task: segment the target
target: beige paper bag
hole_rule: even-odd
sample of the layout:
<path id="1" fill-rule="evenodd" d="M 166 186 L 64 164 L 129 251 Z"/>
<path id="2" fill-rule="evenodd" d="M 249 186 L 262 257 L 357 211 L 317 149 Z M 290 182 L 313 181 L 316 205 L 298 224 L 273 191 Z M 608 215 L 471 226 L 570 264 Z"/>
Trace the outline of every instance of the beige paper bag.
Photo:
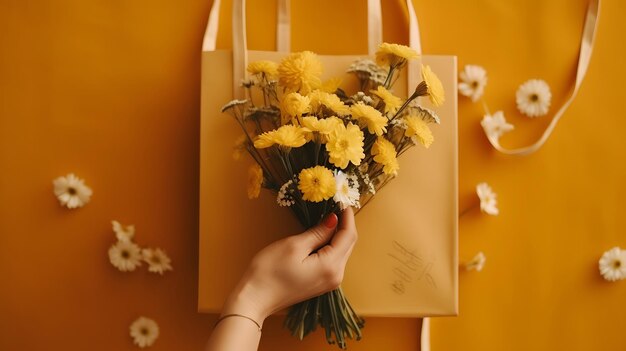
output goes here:
<path id="1" fill-rule="evenodd" d="M 446 91 L 446 103 L 436 110 L 441 119 L 441 124 L 432 126 L 435 141 L 429 150 L 416 146 L 401 156 L 399 175 L 377 194 L 356 217 L 359 239 L 346 269 L 343 290 L 357 312 L 363 316 L 395 316 L 414 317 L 456 315 L 458 310 L 457 232 L 458 228 L 457 189 L 458 166 L 457 145 L 456 57 L 423 55 L 422 59 L 440 78 Z M 246 194 L 247 168 L 253 160 L 233 161 L 232 145 L 241 132 L 239 127 L 229 115 L 220 113 L 221 107 L 234 98 L 242 97 L 243 89 L 238 86 L 244 77 L 246 62 L 268 59 L 278 62 L 287 53 L 256 51 L 247 51 L 245 47 L 245 21 L 242 0 L 233 0 L 233 50 L 215 50 L 219 0 L 213 5 L 202 55 L 200 198 L 199 284 L 198 309 L 202 312 L 218 312 L 229 292 L 236 284 L 251 258 L 258 250 L 271 242 L 304 230 L 288 209 L 278 207 L 273 193 L 263 190 L 259 199 L 249 200 Z M 325 78 L 343 77 L 350 93 L 350 76 L 344 73 L 352 62 L 367 55 L 352 56 L 320 56 L 324 67 Z M 381 39 L 380 2 L 369 0 L 370 53 L 375 51 Z M 406 97 L 407 84 L 414 88 L 421 79 L 415 64 L 394 86 L 395 95 Z M 417 24 L 411 2 L 407 1 L 409 8 L 412 46 L 419 51 Z M 279 33 L 287 28 L 282 20 Z M 288 46 L 279 38 L 280 47 Z"/>

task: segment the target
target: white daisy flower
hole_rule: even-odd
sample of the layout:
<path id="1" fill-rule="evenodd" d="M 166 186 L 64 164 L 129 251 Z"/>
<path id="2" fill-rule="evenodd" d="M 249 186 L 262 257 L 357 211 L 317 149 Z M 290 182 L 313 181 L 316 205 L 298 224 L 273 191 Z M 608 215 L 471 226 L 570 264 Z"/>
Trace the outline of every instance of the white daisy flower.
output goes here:
<path id="1" fill-rule="evenodd" d="M 484 266 L 486 261 L 486 257 L 482 251 L 480 252 L 479 252 L 473 257 L 471 261 L 465 263 L 464 265 L 466 270 L 469 271 L 473 270 L 480 271 L 482 270 Z"/>
<path id="2" fill-rule="evenodd" d="M 458 89 L 460 94 L 464 96 L 470 97 L 473 102 L 478 101 L 483 94 L 485 87 L 487 83 L 487 76 L 486 71 L 483 67 L 476 65 L 466 65 L 460 75 L 459 74 L 461 81 L 458 85 Z"/>
<path id="3" fill-rule="evenodd" d="M 476 186 L 476 191 L 478 196 L 480 200 L 480 205 L 481 211 L 487 214 L 492 215 L 498 215 L 499 211 L 497 206 L 496 193 L 493 192 L 490 186 L 487 183 L 483 182 Z"/>
<path id="4" fill-rule="evenodd" d="M 349 179 L 350 177 L 341 171 L 335 171 L 336 192 L 333 198 L 335 202 L 339 204 L 340 209 L 345 209 L 352 206 L 359 207 L 359 200 L 360 196 L 358 188 L 358 179 L 354 178 Z"/>
<path id="5" fill-rule="evenodd" d="M 126 242 L 132 241 L 133 238 L 135 234 L 135 226 L 133 225 L 124 226 L 117 221 L 116 220 L 112 220 L 112 228 L 115 233 L 118 240 L 119 241 L 128 241 Z"/>
<path id="6" fill-rule="evenodd" d="M 516 95 L 517 108 L 521 113 L 530 117 L 539 117 L 547 114 L 551 103 L 551 92 L 549 86 L 545 81 L 536 79 L 531 79 L 522 84 L 517 90 Z"/>
<path id="7" fill-rule="evenodd" d="M 145 262 L 148 263 L 148 271 L 155 273 L 158 273 L 162 275 L 165 271 L 169 271 L 173 270 L 170 259 L 163 250 L 158 248 L 156 249 L 142 249 L 142 257 Z"/>
<path id="8" fill-rule="evenodd" d="M 618 247 L 614 247 L 603 254 L 599 261 L 599 268 L 600 272 L 604 278 L 608 281 L 615 281 L 619 280 L 626 279 L 626 250 L 622 250 Z"/>
<path id="9" fill-rule="evenodd" d="M 53 180 L 54 192 L 62 206 L 72 209 L 81 207 L 88 203 L 92 194 L 92 190 L 87 186 L 85 185 L 83 180 L 71 173 L 63 177 L 59 177 Z"/>
<path id="10" fill-rule="evenodd" d="M 142 256 L 141 253 L 141 249 L 135 244 L 129 241 L 119 241 L 110 247 L 108 253 L 111 264 L 123 272 L 130 271 L 134 271 L 137 267 L 141 265 Z"/>
<path id="11" fill-rule="evenodd" d="M 133 341 L 138 347 L 142 348 L 150 346 L 155 342 L 159 335 L 159 326 L 154 320 L 141 316 L 130 325 L 130 335 L 133 339 Z"/>
<path id="12" fill-rule="evenodd" d="M 510 131 L 514 129 L 513 125 L 506 122 L 506 120 L 502 111 L 498 111 L 491 115 L 485 115 L 481 121 L 481 125 L 489 139 L 497 140 L 505 133 Z"/>

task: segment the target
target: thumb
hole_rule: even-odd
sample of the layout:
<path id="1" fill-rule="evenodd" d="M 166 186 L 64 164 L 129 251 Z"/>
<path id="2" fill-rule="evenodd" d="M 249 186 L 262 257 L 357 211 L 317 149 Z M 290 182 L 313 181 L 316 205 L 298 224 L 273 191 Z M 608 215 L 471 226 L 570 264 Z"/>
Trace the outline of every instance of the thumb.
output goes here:
<path id="1" fill-rule="evenodd" d="M 337 215 L 334 212 L 325 217 L 323 221 L 317 225 L 300 234 L 296 235 L 296 238 L 309 253 L 328 243 L 334 234 L 338 221 Z"/>

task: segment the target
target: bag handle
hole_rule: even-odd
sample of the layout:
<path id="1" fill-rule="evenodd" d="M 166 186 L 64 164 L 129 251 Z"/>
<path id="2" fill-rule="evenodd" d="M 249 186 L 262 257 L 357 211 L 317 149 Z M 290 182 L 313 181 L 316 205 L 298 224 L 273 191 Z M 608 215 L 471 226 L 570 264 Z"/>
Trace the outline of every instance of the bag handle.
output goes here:
<path id="1" fill-rule="evenodd" d="M 575 82 L 572 93 L 562 106 L 561 106 L 544 132 L 538 140 L 529 146 L 513 149 L 508 149 L 501 146 L 499 142 L 499 138 L 491 136 L 485 131 L 488 139 L 492 146 L 499 152 L 510 155 L 528 155 L 535 152 L 543 146 L 554 130 L 558 122 L 566 111 L 575 98 L 586 74 L 592 54 L 594 44 L 599 20 L 600 0 L 590 0 L 588 7 L 581 41 Z"/>
<path id="2" fill-rule="evenodd" d="M 368 30 L 368 55 L 373 57 L 383 40 L 382 17 L 381 0 L 367 0 Z M 280 24 L 277 30 L 277 35 L 278 51 L 290 51 L 290 23 L 289 0 L 279 0 L 278 9 L 278 20 Z M 419 25 L 414 7 L 411 0 L 406 0 L 407 11 L 409 18 L 409 46 L 415 50 L 418 54 L 422 54 L 421 47 L 421 39 L 419 29 Z M 411 91 L 419 83 L 417 73 L 420 69 L 416 62 L 411 61 L 408 66 L 408 78 L 407 83 L 408 87 L 407 91 Z"/>
<path id="3" fill-rule="evenodd" d="M 232 18 L 233 62 L 233 95 L 238 98 L 244 97 L 244 92 L 237 83 L 245 78 L 245 71 L 247 64 L 247 43 L 245 9 L 245 0 L 233 0 Z M 373 55 L 382 41 L 382 21 L 381 0 L 368 0 L 368 55 Z M 276 33 L 278 51 L 289 51 L 290 47 L 290 0 L 278 0 L 277 9 L 277 29 Z M 215 51 L 219 21 L 219 12 L 222 0 L 214 0 L 211 8 L 203 42 L 203 51 Z M 417 18 L 411 0 L 406 0 L 409 17 L 409 45 L 419 53 L 421 53 L 421 45 Z M 419 69 L 416 63 L 408 64 L 409 75 L 408 84 L 409 88 L 417 85 L 417 75 L 413 73 Z"/>
<path id="4" fill-rule="evenodd" d="M 380 45 L 383 41 L 382 20 L 381 0 L 367 0 L 368 12 L 368 55 L 373 56 Z M 278 19 L 279 25 L 277 28 L 277 50 L 286 52 L 290 51 L 290 0 L 278 0 Z M 419 26 L 412 2 L 413 1 L 407 0 L 406 3 L 409 15 L 409 34 L 410 46 L 416 50 L 421 55 L 421 45 L 419 31 Z"/>

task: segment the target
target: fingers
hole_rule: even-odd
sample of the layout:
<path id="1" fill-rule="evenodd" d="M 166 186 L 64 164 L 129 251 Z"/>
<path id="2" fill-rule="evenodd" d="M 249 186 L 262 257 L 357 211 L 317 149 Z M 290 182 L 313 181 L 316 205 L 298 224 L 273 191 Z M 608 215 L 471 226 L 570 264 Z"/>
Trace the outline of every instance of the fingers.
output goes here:
<path id="1" fill-rule="evenodd" d="M 343 257 L 349 256 L 356 242 L 358 234 L 355 223 L 354 213 L 351 207 L 349 207 L 343 211 L 342 211 L 337 232 L 332 239 L 330 245 L 338 256 Z"/>
<path id="2" fill-rule="evenodd" d="M 321 248 L 318 252 L 319 256 L 328 261 L 337 263 L 337 262 L 345 264 L 357 239 L 357 232 L 354 220 L 354 214 L 352 209 L 348 208 L 341 213 L 341 217 L 338 229 L 334 236 L 332 238 L 329 244 Z"/>
<path id="3" fill-rule="evenodd" d="M 300 234 L 293 236 L 306 251 L 307 249 L 307 255 L 313 251 L 329 242 L 335 231 L 338 221 L 337 214 L 331 213 L 319 224 Z"/>

